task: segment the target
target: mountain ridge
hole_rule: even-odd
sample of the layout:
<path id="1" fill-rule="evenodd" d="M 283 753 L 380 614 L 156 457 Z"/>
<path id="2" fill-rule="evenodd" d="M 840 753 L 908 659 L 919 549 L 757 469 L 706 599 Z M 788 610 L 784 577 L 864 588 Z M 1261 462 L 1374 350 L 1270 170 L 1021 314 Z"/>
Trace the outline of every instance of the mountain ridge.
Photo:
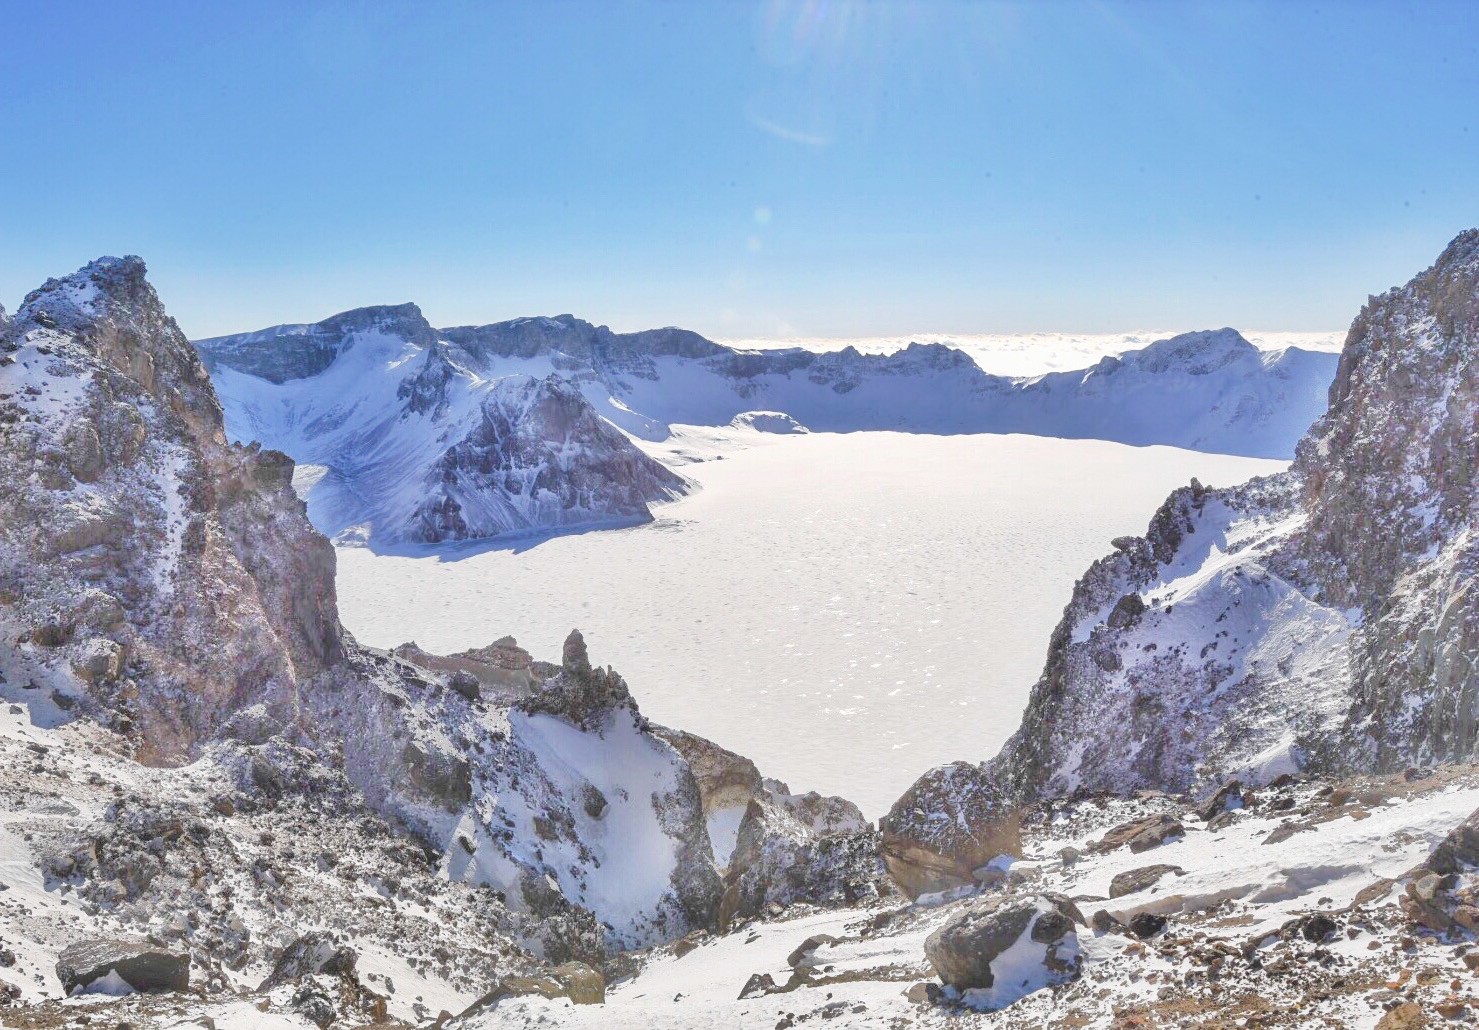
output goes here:
<path id="1" fill-rule="evenodd" d="M 891 430 L 928 433 L 1023 432 L 1038 435 L 1106 439 L 1135 445 L 1162 444 L 1260 457 L 1291 457 L 1297 438 L 1322 409 L 1337 356 L 1293 347 L 1261 352 L 1231 329 L 1181 334 L 1077 371 L 1015 377 L 988 375 L 963 351 L 938 343 L 911 343 L 891 354 L 866 354 L 849 345 L 835 352 L 736 349 L 675 327 L 620 334 L 569 315 L 524 317 L 485 325 L 434 330 L 451 362 L 478 376 L 557 373 L 574 381 L 601 415 L 638 439 L 661 441 L 675 424 L 720 426 L 753 409 L 782 412 L 815 431 Z M 266 331 L 196 341 L 210 367 L 246 372 L 279 359 L 245 356 L 241 352 L 273 348 L 302 335 Z M 350 311 L 318 325 L 357 315 Z"/>

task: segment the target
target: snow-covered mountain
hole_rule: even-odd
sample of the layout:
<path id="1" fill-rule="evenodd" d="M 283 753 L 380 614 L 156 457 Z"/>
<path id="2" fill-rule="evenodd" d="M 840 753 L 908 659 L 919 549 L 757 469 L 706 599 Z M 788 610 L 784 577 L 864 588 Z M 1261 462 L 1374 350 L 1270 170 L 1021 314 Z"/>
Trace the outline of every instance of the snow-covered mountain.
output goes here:
<path id="1" fill-rule="evenodd" d="M 30 295 L 0 333 L 0 1001 L 7 1024 L 321 1028 L 381 1024 L 487 1027 L 955 1026 L 986 1008 L 1000 1027 L 1153 1025 L 1168 1010 L 1193 1021 L 1409 1027 L 1466 1014 L 1479 888 L 1479 768 L 1453 764 L 1475 755 L 1471 536 L 1479 342 L 1479 232 L 1469 232 L 1408 286 L 1373 299 L 1353 326 L 1328 413 L 1307 436 L 1291 472 L 1230 490 L 1178 490 L 1140 538 L 1124 538 L 1077 586 L 1021 730 L 994 763 L 935 769 L 897 804 L 880 835 L 844 800 L 795 793 L 713 742 L 644 720 L 620 675 L 593 665 L 581 634 L 570 634 L 558 664 L 537 661 L 509 638 L 454 655 L 361 647 L 339 625 L 333 591 L 334 549 L 310 528 L 285 455 L 227 441 L 210 377 L 148 285 L 138 259 L 103 259 Z M 324 375 L 359 345 L 313 347 Z M 408 401 L 435 411 L 440 392 L 410 383 Z"/>
<path id="2" fill-rule="evenodd" d="M 391 652 L 360 647 L 337 620 L 333 547 L 310 527 L 285 454 L 227 442 L 210 376 L 153 291 L 138 258 L 103 259 L 31 293 L 0 334 L 0 689 L 0 784 L 10 807 L 0 826 L 0 868 L 27 900 L 0 920 L 0 994 L 34 1000 L 98 980 L 116 987 L 114 961 L 138 978 L 169 969 L 169 985 L 193 965 L 206 991 L 228 996 L 261 982 L 283 956 L 323 951 L 310 935 L 332 925 L 363 938 L 358 948 L 398 957 L 395 975 L 484 988 L 490 967 L 514 972 L 573 959 L 600 966 L 608 955 L 747 916 L 778 899 L 829 902 L 878 894 L 881 872 L 873 834 L 856 822 L 809 815 L 850 809 L 841 801 L 814 804 L 769 781 L 725 803 L 718 823 L 685 753 L 646 723 L 619 674 L 591 665 L 583 639 L 573 632 L 559 664 L 537 662 L 510 640 L 445 658 L 409 645 Z M 564 395 L 532 386 L 499 404 L 552 405 L 551 422 L 567 417 Z M 355 982 L 356 1019 L 374 1010 L 376 994 Z M 743 881 L 757 862 L 778 875 Z M 481 474 L 488 466 L 474 453 L 465 466 Z M 417 1018 L 401 995 L 402 1018 Z"/>
<path id="3" fill-rule="evenodd" d="M 662 440 L 671 424 L 721 426 L 755 410 L 783 413 L 815 431 L 894 430 L 931 433 L 1017 433 L 1167 445 L 1260 457 L 1291 457 L 1296 440 L 1323 410 L 1337 355 L 1294 348 L 1262 352 L 1230 329 L 1182 334 L 1077 371 L 1022 378 L 987 375 L 965 353 L 942 344 L 912 344 L 891 354 L 864 354 L 851 347 L 825 354 L 803 349 L 737 350 L 674 327 L 624 335 L 563 314 L 440 331 L 482 369 L 518 371 L 520 362 L 541 362 L 578 382 L 602 414 L 638 437 Z"/>
<path id="4" fill-rule="evenodd" d="M 313 325 L 292 325 L 196 342 L 224 404 L 228 431 L 234 440 L 256 440 L 295 457 L 313 523 L 331 536 L 355 535 L 385 542 L 485 537 L 515 530 L 647 518 L 649 503 L 682 492 L 684 481 L 643 455 L 594 415 L 643 440 L 666 440 L 673 424 L 846 431 L 891 430 L 931 433 L 1018 433 L 1163 445 L 1254 456 L 1284 457 L 1323 407 L 1336 356 L 1293 348 L 1262 352 L 1231 329 L 1184 334 L 1081 370 L 1022 379 L 987 375 L 964 353 L 939 344 L 914 344 L 888 355 L 794 349 L 740 351 L 675 327 L 621 335 L 567 315 L 434 330 L 412 304 L 347 312 Z"/>
<path id="5" fill-rule="evenodd" d="M 308 502 L 310 519 L 325 534 L 385 542 L 477 539 L 523 530 L 650 520 L 649 503 L 681 494 L 684 479 L 644 454 L 594 411 L 578 391 L 553 373 L 494 375 L 436 334 L 413 305 L 355 310 L 309 326 L 281 326 L 255 334 L 198 342 L 197 347 L 216 380 L 232 438 L 258 441 L 292 455 L 299 464 L 297 486 Z"/>
<path id="6" fill-rule="evenodd" d="M 1327 412 L 1302 440 L 1291 471 L 1229 489 L 1181 488 L 1163 504 L 1143 538 L 1124 538 L 1080 580 L 1049 646 L 1045 671 L 1033 691 L 1020 728 L 998 756 L 981 767 L 961 763 L 927 773 L 885 819 L 886 848 L 898 873 L 920 884 L 957 882 L 1010 832 L 1011 814 L 1022 802 L 1085 791 L 1206 790 L 1232 777 L 1259 784 L 1286 773 L 1391 771 L 1436 762 L 1469 762 L 1479 755 L 1479 674 L 1472 659 L 1479 642 L 1479 606 L 1470 587 L 1478 564 L 1475 476 L 1479 458 L 1479 230 L 1458 236 L 1433 265 L 1406 285 L 1371 299 L 1351 326 Z"/>

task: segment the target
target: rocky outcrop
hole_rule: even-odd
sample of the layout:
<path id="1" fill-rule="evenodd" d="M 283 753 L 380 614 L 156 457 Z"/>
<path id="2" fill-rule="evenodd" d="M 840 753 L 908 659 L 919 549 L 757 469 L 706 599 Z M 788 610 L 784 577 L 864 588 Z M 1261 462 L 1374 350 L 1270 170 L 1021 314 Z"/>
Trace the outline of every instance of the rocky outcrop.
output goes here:
<path id="1" fill-rule="evenodd" d="M 608 521 L 651 521 L 649 504 L 682 495 L 686 481 L 636 448 L 620 431 L 600 417 L 577 389 L 554 375 L 540 381 L 518 376 L 502 380 L 481 401 L 481 418 L 460 441 L 439 455 L 425 475 L 423 499 L 411 513 L 406 535 L 424 542 L 484 538 L 517 529 L 556 528 Z"/>
<path id="2" fill-rule="evenodd" d="M 989 833 L 1022 803 L 1080 792 L 1155 789 L 1207 793 L 1233 777 L 1255 785 L 1292 771 L 1382 771 L 1475 757 L 1479 680 L 1470 657 L 1479 643 L 1479 608 L 1469 587 L 1479 558 L 1473 541 L 1479 370 L 1479 229 L 1457 236 L 1434 265 L 1403 286 L 1371 299 L 1352 325 L 1326 412 L 1304 439 L 1289 473 L 1215 491 L 1195 482 L 1168 498 L 1143 537 L 1124 538 L 1080 580 L 1049 645 L 1045 672 L 1033 689 L 1019 730 L 981 770 L 959 765 L 927 774 L 884 821 L 886 838 L 897 817 L 899 848 L 919 847 L 906 869 L 940 867 L 961 878 L 963 837 Z"/>
<path id="3" fill-rule="evenodd" d="M 917 781 L 880 822 L 882 856 L 893 879 L 911 898 L 973 883 L 973 871 L 1001 855 L 1021 855 L 1020 817 L 1003 791 L 977 766 L 961 762 L 931 770 Z"/>
<path id="4" fill-rule="evenodd" d="M 763 778 L 753 762 L 698 735 L 656 726 L 653 731 L 674 747 L 692 770 L 701 798 L 715 864 L 724 877 L 717 921 L 721 928 L 758 914 L 771 904 L 788 905 L 800 902 L 828 906 L 869 902 L 892 892 L 878 854 L 878 838 L 855 805 L 844 799 L 811 792 L 795 795 L 784 782 Z"/>
<path id="5" fill-rule="evenodd" d="M 57 961 L 56 972 L 66 994 L 87 989 L 99 981 L 105 981 L 99 988 L 107 992 L 117 991 L 118 984 L 105 982 L 115 976 L 128 989 L 141 992 L 182 992 L 189 989 L 189 955 L 141 942 L 112 939 L 81 941 L 65 949 Z"/>
<path id="6" fill-rule="evenodd" d="M 239 708 L 258 703 L 283 725 L 293 721 L 299 684 L 333 666 L 345 650 L 335 607 L 333 550 L 309 526 L 290 486 L 292 463 L 280 454 L 226 444 L 218 405 L 204 367 L 147 282 L 142 260 L 104 259 L 30 294 L 5 331 L 0 347 L 12 361 L 0 381 L 0 419 L 9 424 L 0 445 L 0 571 L 8 585 L 0 616 L 7 640 L 35 663 L 66 656 L 78 673 L 77 688 L 89 713 L 134 732 L 143 759 L 157 762 L 182 761 L 199 741 L 221 730 Z"/>
<path id="7" fill-rule="evenodd" d="M 769 906 L 805 903 L 828 907 L 874 902 L 893 893 L 879 854 L 879 836 L 858 818 L 858 825 L 831 832 L 802 821 L 786 803 L 787 795 L 763 794 L 746 805 L 725 870 L 718 919 L 720 928 L 757 915 Z"/>
<path id="8" fill-rule="evenodd" d="M 519 707 L 528 713 L 554 715 L 584 729 L 599 729 L 616 709 L 625 709 L 636 715 L 636 704 L 624 680 L 611 668 L 600 669 L 592 666 L 583 636 L 577 628 L 571 631 L 563 646 L 562 662 L 557 674 L 541 684 L 537 691 L 519 701 Z"/>

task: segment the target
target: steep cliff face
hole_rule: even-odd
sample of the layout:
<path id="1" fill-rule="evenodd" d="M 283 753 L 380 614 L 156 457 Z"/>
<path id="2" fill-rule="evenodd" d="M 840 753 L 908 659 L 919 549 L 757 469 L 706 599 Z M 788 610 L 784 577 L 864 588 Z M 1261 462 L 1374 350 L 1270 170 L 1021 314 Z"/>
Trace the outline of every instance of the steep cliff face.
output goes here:
<path id="1" fill-rule="evenodd" d="M 76 689 L 61 692 L 103 719 L 135 725 L 142 758 L 159 762 L 179 761 L 247 704 L 261 703 L 291 722 L 300 683 L 340 659 L 344 643 L 335 611 L 332 550 L 311 530 L 290 487 L 291 462 L 279 454 L 226 444 L 219 405 L 200 361 L 145 279 L 141 260 L 102 259 L 29 295 L 3 333 L 6 364 L 0 371 L 0 475 L 7 487 L 0 495 L 0 617 L 16 647 L 14 661 L 37 670 L 64 665 L 75 672 Z"/>
<path id="2" fill-rule="evenodd" d="M 1372 299 L 1353 323 L 1326 414 L 1302 442 L 1290 472 L 1227 489 L 1182 488 L 1165 502 L 1143 538 L 1124 538 L 1080 580 L 1049 645 L 1044 675 L 1034 687 L 1019 730 L 963 791 L 956 778 L 930 773 L 883 820 L 885 846 L 901 869 L 936 863 L 941 875 L 919 874 L 936 886 L 961 881 L 974 854 L 937 819 L 940 812 L 974 806 L 976 827 L 987 827 L 1025 802 L 1082 791 L 1208 790 L 1232 776 L 1257 783 L 1293 771 L 1379 771 L 1435 761 L 1473 760 L 1478 679 L 1471 664 L 1479 606 L 1472 597 L 1476 397 L 1475 356 L 1479 354 L 1479 231 L 1458 236 L 1433 266 L 1404 286 Z"/>
<path id="3" fill-rule="evenodd" d="M 1330 409 L 1300 445 L 1296 467 L 1309 520 L 1305 548 L 1311 571 L 1329 604 L 1357 609 L 1362 626 L 1353 646 L 1351 669 L 1354 694 L 1346 737 L 1356 763 L 1386 770 L 1407 763 L 1464 760 L 1475 754 L 1479 682 L 1473 658 L 1479 651 L 1479 599 L 1472 590 L 1479 561 L 1473 530 L 1479 509 L 1479 432 L 1479 229 L 1455 238 L 1434 266 L 1403 287 L 1372 298 L 1353 324 L 1330 397 Z"/>

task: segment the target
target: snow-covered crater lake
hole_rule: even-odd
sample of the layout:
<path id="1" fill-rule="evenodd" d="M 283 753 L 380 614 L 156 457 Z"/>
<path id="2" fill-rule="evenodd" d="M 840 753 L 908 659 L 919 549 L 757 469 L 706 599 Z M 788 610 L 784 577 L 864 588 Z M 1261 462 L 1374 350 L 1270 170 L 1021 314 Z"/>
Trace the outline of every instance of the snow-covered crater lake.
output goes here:
<path id="1" fill-rule="evenodd" d="M 793 789 L 843 794 L 876 819 L 925 769 L 949 760 L 989 758 L 1014 729 L 1075 580 L 1120 534 L 1141 533 L 1167 492 L 1194 477 L 1218 486 L 1281 470 L 1287 463 L 1179 450 L 1021 436 L 933 436 L 893 433 L 822 434 L 776 437 L 745 430 L 697 430 L 666 449 L 723 457 L 680 467 L 700 487 L 693 495 L 658 508 L 656 522 L 637 527 L 459 548 L 409 558 L 340 547 L 338 585 L 342 617 L 361 642 L 386 648 L 410 639 L 440 653 L 480 646 L 509 633 L 538 658 L 556 659 L 571 627 L 584 631 L 594 661 L 614 666 L 627 679 L 644 713 L 658 722 L 699 733 L 754 759 L 764 774 L 786 780 Z"/>

